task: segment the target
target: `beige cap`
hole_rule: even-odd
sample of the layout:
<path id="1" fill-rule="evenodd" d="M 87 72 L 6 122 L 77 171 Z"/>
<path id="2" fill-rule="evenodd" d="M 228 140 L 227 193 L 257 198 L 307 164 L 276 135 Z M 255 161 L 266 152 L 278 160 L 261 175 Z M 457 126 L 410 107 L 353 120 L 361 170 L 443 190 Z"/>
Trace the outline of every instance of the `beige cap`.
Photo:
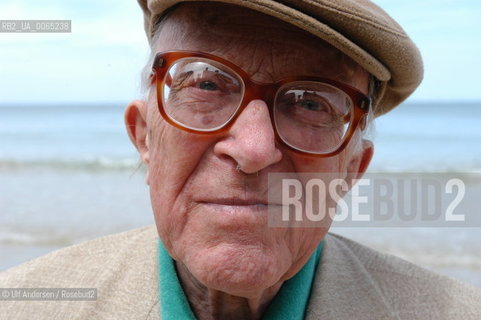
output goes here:
<path id="1" fill-rule="evenodd" d="M 377 93 L 374 111 L 376 116 L 386 113 L 406 99 L 416 88 L 421 82 L 423 75 L 423 64 L 419 50 L 398 23 L 393 20 L 386 12 L 373 3 L 367 0 L 284 0 L 280 1 L 268 0 L 209 0 L 243 6 L 261 12 L 285 21 L 318 37 L 329 43 L 350 57 L 378 79 L 382 84 Z M 145 29 L 150 42 L 152 36 L 153 28 L 159 19 L 167 9 L 181 2 L 207 0 L 138 0 L 144 12 Z"/>

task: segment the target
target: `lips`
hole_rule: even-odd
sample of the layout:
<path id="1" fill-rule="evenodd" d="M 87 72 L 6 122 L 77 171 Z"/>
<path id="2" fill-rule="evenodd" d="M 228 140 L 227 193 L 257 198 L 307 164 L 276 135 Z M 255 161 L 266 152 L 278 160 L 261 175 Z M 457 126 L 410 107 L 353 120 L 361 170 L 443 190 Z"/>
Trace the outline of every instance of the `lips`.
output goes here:
<path id="1" fill-rule="evenodd" d="M 269 207 L 278 206 L 283 206 L 279 203 L 270 202 L 265 199 L 259 198 L 252 198 L 230 197 L 226 198 L 220 198 L 204 199 L 195 202 L 201 204 L 205 204 L 225 206 L 237 206 L 239 207 L 244 206 L 248 207 L 249 206 L 271 206 Z"/>
<path id="2" fill-rule="evenodd" d="M 259 232 L 263 233 L 268 226 L 269 218 L 272 215 L 278 215 L 281 208 L 281 206 L 274 204 L 268 202 L 267 197 L 247 197 L 230 196 L 226 197 L 204 197 L 196 201 L 197 205 L 194 210 L 194 214 L 191 215 L 191 219 L 194 219 L 211 230 L 227 232 L 231 237 L 233 232 L 242 235 Z"/>
<path id="3" fill-rule="evenodd" d="M 243 225 L 243 226 L 250 225 L 257 227 L 266 225 L 268 221 L 268 217 L 273 214 L 277 215 L 281 207 L 282 206 L 270 203 L 264 199 L 254 198 L 235 198 L 222 198 L 210 199 L 206 201 L 199 202 L 200 207 L 202 207 L 206 210 L 205 213 L 215 214 L 213 215 L 209 215 L 209 220 L 216 225 L 219 223 L 229 227 Z"/>
<path id="4" fill-rule="evenodd" d="M 267 207 L 268 203 L 267 201 L 263 199 L 251 198 L 246 199 L 235 197 L 231 198 L 218 198 L 199 201 L 199 203 L 208 204 L 218 205 L 233 206 L 250 206 L 263 205 Z"/>

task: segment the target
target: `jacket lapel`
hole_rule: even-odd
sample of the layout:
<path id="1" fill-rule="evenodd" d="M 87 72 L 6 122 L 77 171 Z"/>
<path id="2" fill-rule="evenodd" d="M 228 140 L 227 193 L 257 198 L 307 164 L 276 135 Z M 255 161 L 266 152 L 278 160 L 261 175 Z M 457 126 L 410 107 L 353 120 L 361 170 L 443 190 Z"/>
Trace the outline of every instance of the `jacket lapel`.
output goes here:
<path id="1" fill-rule="evenodd" d="M 381 290 L 352 250 L 342 242 L 338 236 L 327 234 L 326 240 L 320 263 L 317 270 L 306 314 L 306 319 L 320 319 L 324 320 L 337 319 L 345 319 L 372 320 L 374 315 L 376 319 L 396 319 L 400 317 L 392 313 L 389 305 L 384 298 Z"/>

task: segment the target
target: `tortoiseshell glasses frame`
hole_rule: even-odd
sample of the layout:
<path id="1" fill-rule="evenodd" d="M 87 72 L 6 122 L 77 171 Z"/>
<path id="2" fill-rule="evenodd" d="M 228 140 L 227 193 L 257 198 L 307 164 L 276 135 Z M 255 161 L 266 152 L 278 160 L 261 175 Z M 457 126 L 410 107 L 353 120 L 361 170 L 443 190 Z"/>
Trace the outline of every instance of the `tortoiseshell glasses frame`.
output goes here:
<path id="1" fill-rule="evenodd" d="M 355 88 L 344 83 L 334 80 L 320 77 L 302 76 L 296 76 L 285 78 L 274 83 L 260 83 L 253 80 L 250 77 L 243 69 L 229 61 L 214 55 L 201 52 L 191 51 L 169 51 L 156 54 L 152 67 L 151 84 L 156 84 L 156 88 L 158 109 L 163 118 L 171 125 L 181 130 L 193 133 L 207 135 L 219 134 L 228 130 L 246 107 L 250 101 L 257 99 L 265 101 L 269 108 L 270 119 L 275 132 L 276 140 L 291 151 L 303 155 L 322 158 L 334 156 L 342 151 L 346 147 L 358 128 L 362 130 L 366 127 L 368 112 L 371 107 L 371 99 L 367 96 Z M 197 130 L 184 125 L 172 118 L 164 108 L 163 97 L 164 94 L 163 89 L 164 85 L 169 85 L 172 80 L 168 74 L 169 69 L 179 60 L 185 58 L 199 58 L 211 60 L 227 67 L 236 73 L 243 83 L 244 89 L 241 101 L 235 112 L 226 123 L 211 130 Z M 348 96 L 352 102 L 353 107 L 349 114 L 345 117 L 344 122 L 349 124 L 344 136 L 336 148 L 327 152 L 312 152 L 299 149 L 283 140 L 278 131 L 277 125 L 274 119 L 274 100 L 279 89 L 290 82 L 300 82 L 319 82 L 337 88 Z"/>

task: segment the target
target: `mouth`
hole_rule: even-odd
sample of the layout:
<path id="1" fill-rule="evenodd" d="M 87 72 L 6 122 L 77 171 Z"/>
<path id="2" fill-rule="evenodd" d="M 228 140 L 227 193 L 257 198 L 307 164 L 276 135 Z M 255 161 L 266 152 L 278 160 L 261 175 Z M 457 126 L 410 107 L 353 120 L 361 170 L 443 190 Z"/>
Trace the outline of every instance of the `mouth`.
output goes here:
<path id="1" fill-rule="evenodd" d="M 231 198 L 217 198 L 197 202 L 210 211 L 220 213 L 227 216 L 237 216 L 242 217 L 251 216 L 266 219 L 273 209 L 274 209 L 280 206 L 278 205 L 270 203 L 264 199 L 254 198 L 239 198 L 235 197 Z"/>
<path id="2" fill-rule="evenodd" d="M 216 199 L 211 199 L 198 202 L 201 203 L 216 205 L 235 206 L 248 206 L 263 205 L 267 205 L 267 201 L 266 201 L 259 199 L 251 199 L 231 198 L 220 198 Z"/>
<path id="3" fill-rule="evenodd" d="M 247 198 L 231 197 L 214 198 L 202 199 L 202 201 L 197 201 L 199 212 L 204 213 L 200 215 L 209 221 L 210 226 L 214 228 L 227 228 L 228 232 L 238 231 L 242 228 L 252 230 L 257 230 L 260 228 L 263 230 L 267 227 L 270 216 L 280 214 L 281 206 L 276 204 L 270 203 L 265 199 L 258 197 Z"/>
<path id="4" fill-rule="evenodd" d="M 208 199 L 200 201 L 196 201 L 200 204 L 223 206 L 238 207 L 265 207 L 280 206 L 280 204 L 273 203 L 269 203 L 267 200 L 258 198 L 246 198 L 231 197 L 227 198 L 222 198 Z"/>

